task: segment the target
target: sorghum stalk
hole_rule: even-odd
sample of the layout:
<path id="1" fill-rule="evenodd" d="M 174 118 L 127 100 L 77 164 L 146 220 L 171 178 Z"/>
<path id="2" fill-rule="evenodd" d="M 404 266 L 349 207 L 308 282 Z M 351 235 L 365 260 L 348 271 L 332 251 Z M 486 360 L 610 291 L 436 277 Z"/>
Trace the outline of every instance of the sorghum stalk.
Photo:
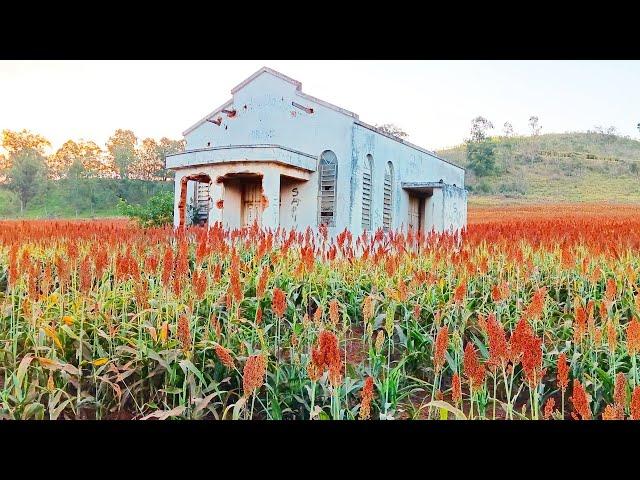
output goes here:
<path id="1" fill-rule="evenodd" d="M 493 380 L 494 385 L 493 388 L 493 418 L 495 421 L 496 415 L 497 391 L 497 370 L 494 371 Z"/>
<path id="2" fill-rule="evenodd" d="M 314 419 L 313 418 L 313 414 L 315 405 L 315 396 L 316 382 L 312 381 L 311 393 L 310 414 L 310 420 Z"/>

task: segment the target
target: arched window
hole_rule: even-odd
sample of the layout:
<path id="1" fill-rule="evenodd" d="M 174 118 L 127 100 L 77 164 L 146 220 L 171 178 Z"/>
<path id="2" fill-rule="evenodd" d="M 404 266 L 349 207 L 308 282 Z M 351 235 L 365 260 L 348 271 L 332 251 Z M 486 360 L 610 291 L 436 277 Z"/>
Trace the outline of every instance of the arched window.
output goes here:
<path id="1" fill-rule="evenodd" d="M 392 216 L 393 208 L 393 187 L 394 183 L 393 172 L 393 166 L 391 162 L 387 162 L 384 179 L 384 189 L 383 193 L 384 197 L 383 206 L 383 230 L 387 231 L 391 229 L 393 220 Z"/>
<path id="2" fill-rule="evenodd" d="M 373 157 L 369 153 L 366 157 L 364 164 L 363 177 L 362 204 L 362 226 L 363 230 L 372 231 L 371 218 L 371 206 L 372 184 L 372 169 Z"/>
<path id="3" fill-rule="evenodd" d="M 322 153 L 319 164 L 319 192 L 318 225 L 335 226 L 336 208 L 336 191 L 337 171 L 338 167 L 336 154 L 328 150 Z"/>

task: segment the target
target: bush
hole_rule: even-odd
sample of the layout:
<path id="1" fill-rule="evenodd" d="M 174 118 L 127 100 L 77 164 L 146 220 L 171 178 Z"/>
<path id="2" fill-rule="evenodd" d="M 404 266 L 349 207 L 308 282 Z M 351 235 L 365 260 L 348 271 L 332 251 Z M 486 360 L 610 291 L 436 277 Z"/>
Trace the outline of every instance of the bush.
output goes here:
<path id="1" fill-rule="evenodd" d="M 472 171 L 479 177 L 489 175 L 495 172 L 496 168 L 495 159 L 495 155 L 496 143 L 489 139 L 479 142 L 467 142 L 467 162 L 468 168 Z"/>
<path id="2" fill-rule="evenodd" d="M 144 227 L 157 227 L 172 224 L 173 220 L 174 206 L 174 192 L 160 192 L 150 198 L 145 206 L 132 205 L 122 199 L 119 201 L 118 208 L 121 213 L 126 216 L 137 219 L 138 223 Z"/>
<path id="3" fill-rule="evenodd" d="M 498 191 L 503 194 L 511 194 L 526 195 L 527 191 L 527 187 L 525 183 L 516 179 L 515 181 L 501 183 L 498 188 Z"/>
<path id="4" fill-rule="evenodd" d="M 483 179 L 476 185 L 475 190 L 477 193 L 492 194 L 493 193 L 493 189 L 489 183 L 485 180 Z"/>

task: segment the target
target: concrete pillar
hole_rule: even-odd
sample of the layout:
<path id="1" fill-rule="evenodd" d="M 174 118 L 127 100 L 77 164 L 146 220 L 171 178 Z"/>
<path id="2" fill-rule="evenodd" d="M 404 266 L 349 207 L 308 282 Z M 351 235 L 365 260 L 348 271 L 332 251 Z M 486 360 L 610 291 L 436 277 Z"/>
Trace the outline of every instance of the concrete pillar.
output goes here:
<path id="1" fill-rule="evenodd" d="M 217 221 L 222 223 L 223 219 L 224 197 L 224 183 L 212 181 L 210 188 L 211 207 L 209 211 L 209 226 L 213 226 Z"/>
<path id="2" fill-rule="evenodd" d="M 181 185 L 182 175 L 176 174 L 174 180 L 174 228 L 176 228 L 179 226 L 180 216 L 179 206 L 181 193 Z"/>
<path id="3" fill-rule="evenodd" d="M 427 198 L 425 202 L 424 221 L 424 229 L 426 233 L 433 229 L 438 232 L 442 232 L 444 228 L 444 196 L 441 188 L 434 188 L 432 196 Z"/>
<path id="4" fill-rule="evenodd" d="M 279 224 L 280 202 L 280 172 L 274 169 L 266 169 L 262 180 L 263 200 L 265 203 L 262 215 L 262 227 L 265 228 L 277 229 Z"/>

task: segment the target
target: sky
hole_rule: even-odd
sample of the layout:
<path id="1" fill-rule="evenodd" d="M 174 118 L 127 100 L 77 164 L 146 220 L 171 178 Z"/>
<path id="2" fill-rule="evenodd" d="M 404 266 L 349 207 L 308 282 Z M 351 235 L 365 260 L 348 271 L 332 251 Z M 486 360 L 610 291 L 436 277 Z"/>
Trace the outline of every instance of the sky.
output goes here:
<path id="1" fill-rule="evenodd" d="M 371 124 L 394 123 L 407 132 L 409 141 L 431 150 L 460 144 L 468 135 L 472 119 L 481 114 L 495 125 L 494 134 L 500 134 L 506 121 L 511 122 L 517 134 L 529 134 L 528 118 L 537 115 L 543 133 L 576 131 L 615 126 L 620 134 L 639 138 L 637 125 L 640 121 L 640 61 L 283 61 L 279 60 L 235 61 L 77 61 L 0 61 L 0 129 L 20 130 L 24 128 L 48 137 L 54 150 L 67 140 L 92 140 L 102 146 L 117 128 L 132 129 L 140 139 L 147 137 L 180 139 L 183 131 L 231 97 L 230 90 L 264 65 L 302 82 L 302 91 L 358 114 L 361 120 Z"/>

